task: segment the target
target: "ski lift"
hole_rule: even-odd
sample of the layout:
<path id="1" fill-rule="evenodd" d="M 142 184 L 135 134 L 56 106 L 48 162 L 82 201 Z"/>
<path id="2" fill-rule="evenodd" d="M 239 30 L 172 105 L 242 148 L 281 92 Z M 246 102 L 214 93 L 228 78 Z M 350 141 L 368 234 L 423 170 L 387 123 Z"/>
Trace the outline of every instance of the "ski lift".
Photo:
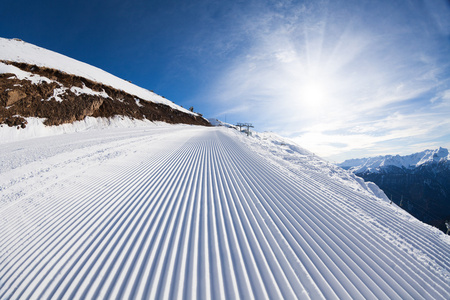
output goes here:
<path id="1" fill-rule="evenodd" d="M 239 127 L 239 131 L 242 132 L 246 133 L 248 137 L 251 133 L 250 128 L 254 128 L 254 126 L 250 123 L 237 123 L 236 126 Z M 242 130 L 242 127 L 246 127 L 246 129 Z"/>

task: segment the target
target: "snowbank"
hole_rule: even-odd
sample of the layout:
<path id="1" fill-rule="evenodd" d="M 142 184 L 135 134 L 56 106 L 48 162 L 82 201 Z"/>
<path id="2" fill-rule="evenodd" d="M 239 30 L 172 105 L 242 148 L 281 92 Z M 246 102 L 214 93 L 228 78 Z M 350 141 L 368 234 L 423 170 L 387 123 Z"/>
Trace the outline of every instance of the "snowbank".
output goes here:
<path id="1" fill-rule="evenodd" d="M 44 119 L 40 118 L 27 118 L 28 123 L 25 129 L 18 129 L 15 127 L 8 127 L 6 124 L 0 125 L 0 144 L 24 140 L 33 138 L 80 132 L 91 130 L 98 130 L 110 128 L 121 128 L 140 127 L 157 126 L 161 124 L 161 122 L 152 122 L 148 120 L 138 120 L 127 117 L 121 117 L 117 116 L 112 118 L 101 118 L 87 117 L 81 121 L 76 121 L 70 124 L 64 124 L 56 126 L 48 126 L 44 125 Z"/>

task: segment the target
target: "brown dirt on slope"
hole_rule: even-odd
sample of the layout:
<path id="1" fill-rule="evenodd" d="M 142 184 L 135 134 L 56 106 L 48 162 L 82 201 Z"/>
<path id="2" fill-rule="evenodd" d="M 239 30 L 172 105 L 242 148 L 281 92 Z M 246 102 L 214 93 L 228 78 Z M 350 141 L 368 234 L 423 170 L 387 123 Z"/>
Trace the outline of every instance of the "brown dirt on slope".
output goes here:
<path id="1" fill-rule="evenodd" d="M 64 73 L 58 70 L 35 66 L 23 63 L 7 62 L 3 61 L 3 63 L 11 64 L 25 71 L 45 77 L 54 81 L 50 83 L 43 81 L 36 85 L 27 80 L 18 80 L 14 74 L 0 74 L 0 123 L 24 128 L 26 124 L 25 117 L 38 117 L 46 119 L 44 125 L 59 125 L 65 123 L 71 123 L 77 120 L 83 120 L 86 116 L 101 117 L 125 116 L 135 119 L 145 119 L 170 123 L 180 123 L 196 125 L 210 126 L 209 122 L 199 115 L 193 115 L 176 110 L 166 105 L 150 102 L 111 87 L 77 76 Z M 99 95 L 78 94 L 71 90 L 72 87 L 84 88 L 84 86 L 96 92 L 104 92 L 110 97 L 106 98 Z"/>

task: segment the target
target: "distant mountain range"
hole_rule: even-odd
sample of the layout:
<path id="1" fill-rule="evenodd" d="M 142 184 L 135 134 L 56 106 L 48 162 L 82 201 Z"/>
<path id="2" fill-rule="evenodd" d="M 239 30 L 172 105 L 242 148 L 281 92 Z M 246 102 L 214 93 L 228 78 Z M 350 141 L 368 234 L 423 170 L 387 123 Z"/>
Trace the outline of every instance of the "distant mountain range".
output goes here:
<path id="1" fill-rule="evenodd" d="M 367 158 L 353 159 L 347 160 L 338 165 L 342 167 L 342 168 L 350 170 L 355 173 L 374 172 L 381 172 L 387 167 L 392 166 L 400 168 L 413 169 L 423 165 L 429 165 L 441 162 L 447 162 L 450 158 L 448 149 L 440 147 L 440 148 L 433 150 L 427 150 L 409 155 L 403 156 L 397 155 L 393 156 L 393 155 L 380 156 Z"/>
<path id="2" fill-rule="evenodd" d="M 376 183 L 392 201 L 419 219 L 442 230 L 446 230 L 444 222 L 450 218 L 450 157 L 448 149 L 442 147 L 434 150 L 427 150 L 409 155 L 404 156 L 396 155 L 379 156 L 367 158 L 347 160 L 339 164 L 339 166 L 352 172 L 368 181 Z"/>

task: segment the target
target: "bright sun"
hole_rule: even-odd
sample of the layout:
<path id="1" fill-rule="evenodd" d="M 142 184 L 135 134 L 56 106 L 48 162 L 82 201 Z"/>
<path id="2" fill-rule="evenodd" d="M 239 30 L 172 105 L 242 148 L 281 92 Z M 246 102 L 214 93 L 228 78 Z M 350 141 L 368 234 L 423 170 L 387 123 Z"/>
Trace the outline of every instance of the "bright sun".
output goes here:
<path id="1" fill-rule="evenodd" d="M 325 104 L 326 106 L 328 96 L 326 91 L 326 87 L 324 86 L 322 82 L 313 80 L 315 81 L 308 81 L 303 84 L 300 91 L 302 100 L 304 106 L 312 110 L 320 110 Z"/>
<path id="2" fill-rule="evenodd" d="M 304 97 L 305 97 L 307 101 L 320 102 L 324 101 L 325 96 L 325 92 L 324 88 L 320 83 L 314 82 L 309 82 L 304 86 L 303 91 Z"/>

